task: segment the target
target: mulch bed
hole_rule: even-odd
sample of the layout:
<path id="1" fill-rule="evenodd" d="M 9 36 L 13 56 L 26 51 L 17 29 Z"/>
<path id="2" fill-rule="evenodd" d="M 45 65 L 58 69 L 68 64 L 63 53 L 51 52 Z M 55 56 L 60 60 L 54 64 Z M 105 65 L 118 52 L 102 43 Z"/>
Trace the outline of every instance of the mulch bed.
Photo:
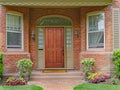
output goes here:
<path id="1" fill-rule="evenodd" d="M 9 76 L 3 76 L 2 80 L 0 80 L 0 85 L 5 85 L 5 83 Z"/>

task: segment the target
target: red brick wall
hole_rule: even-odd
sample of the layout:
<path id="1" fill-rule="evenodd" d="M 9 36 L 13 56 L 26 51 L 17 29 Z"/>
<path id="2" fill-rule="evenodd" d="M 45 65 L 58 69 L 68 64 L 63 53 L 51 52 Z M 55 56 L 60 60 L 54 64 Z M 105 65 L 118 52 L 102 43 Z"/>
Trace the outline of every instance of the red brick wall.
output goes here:
<path id="1" fill-rule="evenodd" d="M 95 58 L 96 62 L 96 72 L 97 70 L 99 71 L 101 70 L 107 72 L 105 71 L 110 71 L 112 63 L 111 56 L 113 50 L 113 46 L 112 42 L 113 44 L 112 35 L 112 14 L 111 7 L 109 6 L 105 7 L 83 7 L 80 9 L 81 15 L 80 13 L 81 19 L 80 17 L 81 21 L 80 19 L 81 23 L 80 25 L 81 29 L 81 48 L 80 57 L 80 61 L 84 58 Z M 87 51 L 87 46 L 86 44 L 87 42 L 86 39 L 87 41 L 86 36 L 87 34 L 86 29 L 87 31 L 86 26 L 86 14 L 90 12 L 94 12 L 97 11 L 103 11 L 105 14 L 105 49 L 91 50 L 88 49 Z"/>
<path id="2" fill-rule="evenodd" d="M 101 70 L 105 71 L 110 70 L 111 60 L 111 53 L 113 49 L 112 42 L 113 44 L 112 37 L 112 21 L 111 8 L 110 6 L 104 7 L 90 7 L 72 8 L 60 8 L 62 9 L 56 8 L 58 9 L 52 8 L 51 9 L 45 8 L 38 9 L 36 8 L 31 9 L 20 7 L 4 7 L 0 6 L 0 21 L 1 19 L 3 23 L 0 23 L 0 38 L 3 38 L 0 45 L 0 49 L 2 52 L 3 50 L 5 54 L 4 57 L 4 68 L 5 72 L 9 72 L 16 71 L 16 63 L 19 59 L 24 58 L 31 58 L 33 62 L 34 63 L 33 68 L 37 68 L 37 41 L 32 40 L 30 32 L 34 30 L 35 32 L 35 37 L 36 35 L 36 23 L 38 19 L 44 16 L 51 15 L 58 15 L 67 17 L 71 19 L 73 23 L 73 31 L 78 31 L 79 34 L 77 38 L 73 36 L 74 54 L 74 67 L 75 69 L 79 69 L 80 67 L 80 61 L 84 58 L 88 57 L 92 57 L 95 58 L 96 62 L 96 70 Z M 87 50 L 86 47 L 86 14 L 94 11 L 101 11 L 105 12 L 105 49 L 99 50 Z M 5 23 L 6 19 L 6 12 L 8 11 L 15 11 L 23 13 L 24 17 L 24 50 L 22 51 L 10 51 L 6 49 L 6 27 Z"/>
<path id="3" fill-rule="evenodd" d="M 13 72 L 17 70 L 16 65 L 16 63 L 19 59 L 24 58 L 30 58 L 29 47 L 29 9 L 25 8 L 17 7 L 11 7 L 1 6 L 0 9 L 0 21 L 1 19 L 0 24 L 0 39 L 1 37 L 0 44 L 1 42 L 0 47 L 0 51 L 3 51 L 4 53 L 4 70 L 5 74 L 7 72 Z M 9 11 L 13 11 L 18 12 L 23 14 L 24 19 L 23 24 L 24 22 L 24 37 L 23 35 L 24 39 L 24 50 L 7 50 L 6 47 L 6 13 Z"/>
<path id="4" fill-rule="evenodd" d="M 30 58 L 30 54 L 29 53 L 17 52 L 12 52 L 14 53 L 11 52 L 9 53 L 4 53 L 4 73 L 6 73 L 10 72 L 8 73 L 13 72 L 17 72 L 18 69 L 17 69 L 16 65 L 17 61 L 23 58 Z"/>
<path id="5" fill-rule="evenodd" d="M 6 39 L 5 33 L 6 31 L 5 32 L 6 24 L 6 9 L 2 6 L 0 6 L 0 51 L 5 51 Z"/>
<path id="6" fill-rule="evenodd" d="M 57 15 L 64 16 L 70 18 L 73 22 L 73 29 L 74 31 L 78 31 L 80 34 L 80 26 L 79 28 L 80 24 L 80 20 L 79 9 L 74 8 L 66 9 L 61 8 L 60 10 L 59 8 L 57 9 L 53 8 L 49 9 L 42 8 L 44 9 L 30 9 L 30 28 L 31 32 L 32 30 L 36 31 L 34 32 L 37 33 L 36 30 L 37 32 L 36 27 L 36 23 L 38 19 L 44 16 L 53 15 Z M 79 69 L 79 60 L 80 44 L 80 36 L 79 34 L 79 38 L 75 38 L 74 36 L 74 67 L 75 69 Z M 37 62 L 37 57 L 36 59 L 37 55 L 36 51 L 37 49 L 37 41 L 33 41 L 31 38 L 30 43 L 30 49 L 31 57 L 35 64 L 34 63 L 34 67 L 38 67 L 35 63 Z"/>
<path id="7" fill-rule="evenodd" d="M 116 7 L 120 7 L 120 0 L 113 0 L 113 6 Z"/>

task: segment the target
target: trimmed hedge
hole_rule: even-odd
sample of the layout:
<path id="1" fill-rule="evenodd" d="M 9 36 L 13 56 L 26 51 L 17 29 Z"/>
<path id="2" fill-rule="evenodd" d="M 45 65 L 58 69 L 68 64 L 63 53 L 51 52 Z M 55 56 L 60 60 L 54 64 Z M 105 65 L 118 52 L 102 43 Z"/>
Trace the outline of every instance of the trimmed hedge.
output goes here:
<path id="1" fill-rule="evenodd" d="M 39 86 L 33 85 L 24 85 L 22 86 L 0 86 L 0 90 L 43 90 L 43 88 Z"/>
<path id="2" fill-rule="evenodd" d="M 0 78 L 4 77 L 3 76 L 3 54 L 4 53 L 0 52 Z"/>

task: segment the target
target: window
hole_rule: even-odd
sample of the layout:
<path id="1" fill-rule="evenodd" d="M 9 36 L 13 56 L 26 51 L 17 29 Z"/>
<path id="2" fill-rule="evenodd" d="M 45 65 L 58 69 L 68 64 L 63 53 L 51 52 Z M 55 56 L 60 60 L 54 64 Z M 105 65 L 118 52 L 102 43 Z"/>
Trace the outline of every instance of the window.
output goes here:
<path id="1" fill-rule="evenodd" d="M 97 13 L 95 14 L 91 14 L 87 16 L 87 21 L 88 19 L 87 26 L 88 24 L 87 30 L 88 28 L 87 33 L 87 37 L 88 43 L 87 41 L 88 47 L 88 49 L 100 48 L 104 48 L 104 28 L 105 30 L 104 25 L 104 13 Z"/>
<path id="2" fill-rule="evenodd" d="M 38 28 L 38 49 L 44 49 L 44 29 L 42 28 Z"/>
<path id="3" fill-rule="evenodd" d="M 72 28 L 66 28 L 66 46 L 67 48 L 71 48 L 72 46 Z"/>
<path id="4" fill-rule="evenodd" d="M 7 22 L 6 20 L 7 24 L 6 28 L 7 36 L 7 48 L 10 49 L 22 49 L 22 40 L 23 42 L 22 38 L 23 34 L 22 36 L 23 32 L 22 27 L 22 15 L 10 13 L 8 13 L 7 16 Z"/>

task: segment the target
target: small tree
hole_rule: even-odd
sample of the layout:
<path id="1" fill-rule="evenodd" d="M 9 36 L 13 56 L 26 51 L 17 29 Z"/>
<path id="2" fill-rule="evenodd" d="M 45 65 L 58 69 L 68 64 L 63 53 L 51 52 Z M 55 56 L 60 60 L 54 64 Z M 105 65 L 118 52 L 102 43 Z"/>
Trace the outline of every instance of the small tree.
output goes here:
<path id="1" fill-rule="evenodd" d="M 29 59 L 23 58 L 25 59 L 21 59 L 17 62 L 17 66 L 19 70 L 20 76 L 21 77 L 26 77 L 27 76 L 29 78 L 31 74 L 31 70 L 32 64 L 33 64 L 31 60 Z"/>
<path id="2" fill-rule="evenodd" d="M 87 77 L 91 74 L 90 73 L 92 66 L 94 66 L 95 62 L 94 58 L 86 58 L 82 60 L 81 63 L 83 67 L 83 72 L 85 73 L 85 77 Z"/>

